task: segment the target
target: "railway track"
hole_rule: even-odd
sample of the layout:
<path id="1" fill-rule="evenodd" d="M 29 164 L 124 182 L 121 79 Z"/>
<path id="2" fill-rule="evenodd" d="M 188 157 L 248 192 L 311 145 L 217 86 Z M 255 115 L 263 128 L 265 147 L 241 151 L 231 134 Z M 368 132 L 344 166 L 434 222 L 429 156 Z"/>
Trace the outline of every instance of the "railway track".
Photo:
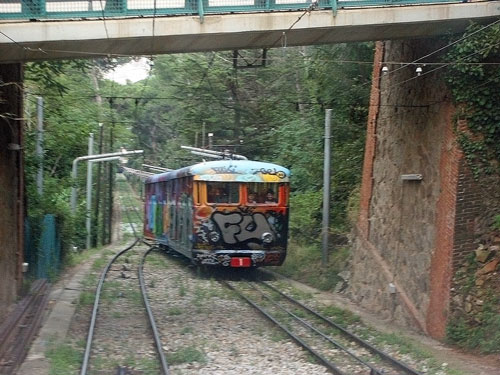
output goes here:
<path id="1" fill-rule="evenodd" d="M 198 273 L 178 258 L 169 257 L 162 252 L 152 254 L 146 268 L 148 280 L 140 282 L 142 290 L 147 282 L 159 332 L 166 340 L 143 337 L 132 340 L 137 342 L 136 347 L 128 347 L 129 353 L 137 349 L 142 354 L 150 352 L 149 343 L 155 341 L 156 363 L 165 358 L 164 350 L 169 363 L 166 369 L 149 370 L 142 366 L 128 366 L 123 359 L 118 367 L 92 368 L 93 373 L 103 373 L 134 374 L 138 373 L 151 374 L 166 373 L 175 374 L 204 374 L 208 373 L 227 374 L 245 373 L 264 374 L 320 374 L 327 373 L 356 375 L 360 374 L 373 375 L 419 374 L 419 372 L 386 354 L 378 351 L 367 342 L 354 336 L 344 328 L 276 289 L 274 281 L 269 282 L 241 280 L 242 275 L 250 276 L 248 272 L 214 270 Z M 133 222 L 142 221 L 142 216 L 130 199 L 131 189 L 122 181 L 121 198 L 124 215 L 136 237 L 139 229 Z M 112 336 L 112 341 L 129 340 L 120 322 L 114 322 L 108 326 L 120 333 L 106 332 L 100 336 Z M 242 303 L 241 298 L 254 307 L 264 310 L 267 317 L 293 339 L 291 340 Z M 138 241 L 132 252 L 142 254 L 133 256 L 144 259 L 150 247 Z M 134 257 L 125 253 L 119 257 L 128 257 L 127 268 L 138 268 L 145 260 L 130 260 Z M 101 339 L 94 354 L 103 356 L 103 349 L 108 345 L 110 337 Z M 118 265 L 110 265 L 110 273 L 118 280 L 123 273 Z M 139 324 L 127 315 L 126 324 L 133 326 Z M 228 287 L 245 296 L 238 298 L 234 293 L 228 292 Z M 138 284 L 128 276 L 122 281 Z M 136 309 L 134 317 L 145 315 Z M 437 370 L 424 373 L 431 374 L 443 374 Z M 317 359 L 312 361 L 306 351 Z M 118 310 L 126 310 L 130 308 L 120 306 Z M 413 366 L 417 364 L 416 360 L 410 359 Z M 306 350 L 301 350 L 293 341 Z M 116 310 L 105 315 L 116 314 Z M 119 350 L 115 345 L 114 354 Z"/>
<path id="2" fill-rule="evenodd" d="M 244 280 L 238 282 L 223 280 L 218 280 L 225 286 L 231 290 L 280 328 L 294 341 L 310 353 L 333 374 L 340 375 L 355 375 L 359 374 L 374 375 L 420 375 L 418 371 L 376 348 L 372 345 L 323 315 L 283 292 L 267 282 L 256 280 L 252 281 Z"/>
<path id="3" fill-rule="evenodd" d="M 121 266 L 129 272 L 133 267 L 137 269 L 138 288 L 140 289 L 141 297 L 147 317 L 158 360 L 160 365 L 159 368 L 160 373 L 164 375 L 169 375 L 168 365 L 166 361 L 159 332 L 157 327 L 149 301 L 143 269 L 146 258 L 151 251 L 155 249 L 154 246 L 143 241 L 139 235 L 135 224 L 130 214 L 130 209 L 140 217 L 140 215 L 134 205 L 129 202 L 125 203 L 123 198 L 120 194 L 121 205 L 122 209 L 126 214 L 128 223 L 132 229 L 135 239 L 132 243 L 116 253 L 103 269 L 97 285 L 93 307 L 87 337 L 80 375 L 84 375 L 88 374 L 91 363 L 91 356 L 93 343 L 97 324 L 97 319 L 101 308 L 102 311 L 101 298 L 105 289 L 105 281 L 110 279 L 110 271 L 115 271 L 120 270 L 112 267 L 118 263 L 120 257 L 127 255 L 127 263 L 132 259 L 136 265 Z M 127 366 L 118 364 L 115 370 L 119 374 L 128 374 L 129 370 Z M 130 281 L 123 271 L 120 271 L 121 278 L 124 282 Z M 131 251 L 134 250 L 134 256 L 128 256 Z M 114 277 L 115 281 L 120 279 L 120 277 Z M 104 330 L 105 324 L 101 324 Z M 100 334 L 106 336 L 106 332 Z"/>

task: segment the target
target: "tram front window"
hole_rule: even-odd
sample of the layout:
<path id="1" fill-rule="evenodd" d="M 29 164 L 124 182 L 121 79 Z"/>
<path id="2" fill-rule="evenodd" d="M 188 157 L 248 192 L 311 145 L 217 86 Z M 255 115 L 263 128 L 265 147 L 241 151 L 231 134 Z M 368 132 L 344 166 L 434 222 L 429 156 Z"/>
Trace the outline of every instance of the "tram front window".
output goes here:
<path id="1" fill-rule="evenodd" d="M 278 183 L 247 183 L 247 190 L 248 204 L 274 204 L 278 203 Z"/>
<path id="2" fill-rule="evenodd" d="M 239 184 L 235 183 L 215 182 L 207 182 L 207 203 L 216 203 L 235 204 L 239 203 Z"/>

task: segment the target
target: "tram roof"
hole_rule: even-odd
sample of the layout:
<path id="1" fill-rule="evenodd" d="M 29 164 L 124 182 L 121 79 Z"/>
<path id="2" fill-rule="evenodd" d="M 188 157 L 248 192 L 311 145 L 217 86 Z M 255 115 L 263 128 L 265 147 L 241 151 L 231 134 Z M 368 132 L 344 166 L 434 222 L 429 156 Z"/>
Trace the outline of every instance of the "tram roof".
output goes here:
<path id="1" fill-rule="evenodd" d="M 185 177 L 192 176 L 194 180 L 208 181 L 243 182 L 289 182 L 290 172 L 288 169 L 273 163 L 245 160 L 218 160 L 216 161 L 204 162 L 165 173 L 153 175 L 146 180 L 146 183 L 155 183 Z"/>

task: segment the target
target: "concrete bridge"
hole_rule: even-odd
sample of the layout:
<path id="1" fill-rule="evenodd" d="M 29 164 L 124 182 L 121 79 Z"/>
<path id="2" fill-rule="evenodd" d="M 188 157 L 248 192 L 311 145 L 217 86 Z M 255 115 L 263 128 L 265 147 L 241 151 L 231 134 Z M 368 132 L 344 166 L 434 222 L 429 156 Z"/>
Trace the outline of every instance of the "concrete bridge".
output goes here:
<path id="1" fill-rule="evenodd" d="M 0 63 L 63 58 L 85 58 L 112 55 L 146 55 L 170 53 L 279 47 L 283 45 L 292 46 L 375 40 L 386 40 L 418 38 L 463 31 L 471 19 L 479 23 L 492 21 L 500 17 L 500 1 L 462 3 L 451 3 L 413 4 L 409 1 L 399 2 L 372 0 L 324 2 L 311 6 L 310 2 L 290 4 L 283 0 L 284 5 L 272 9 L 258 8 L 256 0 L 250 0 L 251 7 L 212 6 L 211 13 L 184 14 L 189 11 L 180 7 L 175 14 L 170 8 L 158 9 L 156 14 L 151 15 L 151 9 L 144 11 L 145 17 L 138 17 L 138 10 L 119 13 L 109 11 L 67 12 L 54 12 L 54 4 L 63 3 L 77 4 L 75 1 L 45 2 L 46 11 L 35 13 L 5 13 L 7 9 L 21 10 L 21 2 L 13 3 L 5 0 L 0 3 Z M 86 15 L 94 18 L 62 19 L 60 17 L 83 17 Z M 212 0 L 225 5 L 232 0 Z M 5 8 L 16 3 L 18 8 Z M 352 7 L 358 4 L 363 7 Z"/>

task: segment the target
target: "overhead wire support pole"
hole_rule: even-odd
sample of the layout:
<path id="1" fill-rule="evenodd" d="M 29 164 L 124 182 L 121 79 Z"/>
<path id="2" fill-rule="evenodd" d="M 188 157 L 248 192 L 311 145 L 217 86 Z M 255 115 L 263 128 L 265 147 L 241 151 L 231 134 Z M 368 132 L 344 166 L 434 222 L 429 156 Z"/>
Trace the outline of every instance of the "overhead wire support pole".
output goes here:
<path id="1" fill-rule="evenodd" d="M 112 227 L 113 205 L 113 193 L 114 177 L 113 164 L 108 164 L 108 217 L 107 215 L 108 238 L 106 243 L 112 243 Z M 113 114 L 113 99 L 111 97 L 109 102 L 111 113 L 111 118 L 112 122 L 109 131 L 109 149 L 111 150 L 113 149 L 114 135 L 114 130 L 115 122 Z M 104 222 L 103 225 L 107 225 Z"/>
<path id="2" fill-rule="evenodd" d="M 98 231 L 99 215 L 101 196 L 101 164 L 98 164 L 97 170 L 96 183 L 96 189 L 95 210 L 94 215 L 95 213 L 94 228 L 94 239 L 93 243 L 96 247 L 98 243 Z M 103 124 L 99 122 L 99 144 L 98 153 L 102 155 L 103 149 Z"/>
<path id="3" fill-rule="evenodd" d="M 325 114 L 326 114 L 325 119 L 324 154 L 323 195 L 323 209 L 322 232 L 322 265 L 325 266 L 328 264 L 329 228 L 330 204 L 330 164 L 331 152 L 330 148 L 331 128 L 331 121 L 332 109 L 326 109 Z"/>
<path id="4" fill-rule="evenodd" d="M 82 156 L 74 159 L 72 165 L 72 174 L 71 176 L 73 181 L 73 185 L 71 195 L 71 206 L 72 214 L 74 214 L 76 210 L 77 191 L 76 187 L 77 171 L 77 165 L 79 161 L 86 161 L 91 160 L 98 161 L 102 159 L 113 157 L 120 157 L 128 155 L 138 154 L 142 154 L 144 150 L 136 150 L 132 151 L 127 151 L 103 154 Z"/>
<path id="5" fill-rule="evenodd" d="M 86 239 L 86 249 L 91 249 L 91 219 L 92 213 L 91 209 L 92 199 L 92 168 L 93 164 L 90 160 L 87 164 L 87 177 L 86 212 L 86 230 L 87 234 Z M 93 155 L 94 134 L 90 133 L 89 137 L 88 146 L 88 156 Z"/>
<path id="6" fill-rule="evenodd" d="M 43 110 L 43 97 L 37 97 L 37 127 L 36 150 L 36 155 L 38 159 L 39 167 L 37 173 L 36 183 L 38 196 L 43 196 L 43 160 L 44 156 L 43 147 L 43 116 L 44 118 Z"/>

